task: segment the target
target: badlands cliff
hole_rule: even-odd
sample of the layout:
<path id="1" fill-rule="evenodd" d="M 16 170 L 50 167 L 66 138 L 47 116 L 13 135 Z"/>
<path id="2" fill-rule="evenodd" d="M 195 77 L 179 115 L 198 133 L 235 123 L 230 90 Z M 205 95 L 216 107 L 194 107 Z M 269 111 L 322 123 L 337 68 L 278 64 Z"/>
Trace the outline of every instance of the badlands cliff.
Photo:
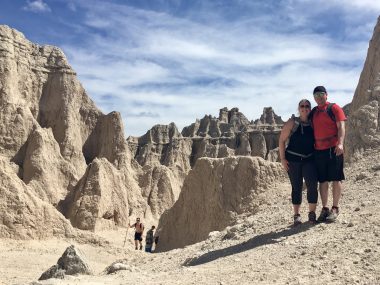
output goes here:
<path id="1" fill-rule="evenodd" d="M 283 122 L 270 108 L 265 108 L 262 117 L 254 122 L 247 119 L 237 108 L 220 110 L 219 118 L 208 115 L 179 132 L 175 124 L 155 126 L 144 135 L 137 138 L 125 138 L 123 122 L 119 113 L 103 114 L 89 97 L 60 49 L 52 46 L 39 46 L 28 41 L 23 34 L 6 26 L 0 26 L 0 106 L 2 111 L 0 115 L 0 155 L 2 160 L 4 181 L 0 187 L 3 194 L 2 207 L 2 227 L 1 236 L 32 238 L 49 235 L 66 235 L 75 228 L 93 231 L 108 229 L 127 225 L 130 220 L 139 215 L 149 222 L 157 222 L 161 215 L 173 205 L 180 195 L 184 180 L 200 157 L 221 158 L 237 155 L 259 156 L 271 160 L 277 160 L 276 150 L 279 133 Z M 28 205 L 31 198 L 34 204 L 47 206 L 52 215 L 40 216 L 36 212 L 13 206 L 9 201 L 15 198 L 12 186 L 29 195 L 18 195 L 21 205 Z M 64 221 L 59 230 L 45 231 L 37 227 L 32 231 L 30 222 L 49 224 L 59 220 Z M 18 235 L 10 224 L 16 224 L 29 234 Z"/>
<path id="2" fill-rule="evenodd" d="M 1 282 L 23 284 L 136 284 L 286 284 L 380 284 L 379 254 L 380 216 L 378 211 L 380 166 L 379 121 L 380 17 L 369 47 L 365 65 L 349 111 L 346 144 L 347 157 L 355 162 L 348 166 L 339 219 L 333 224 L 304 225 L 291 229 L 290 186 L 275 158 L 276 141 L 282 122 L 269 107 L 258 121 L 250 122 L 236 109 L 222 109 L 218 118 L 207 116 L 179 132 L 174 124 L 154 127 L 141 137 L 125 139 L 119 113 L 102 114 L 86 94 L 59 48 L 32 44 L 20 33 L 6 26 L 0 26 L 0 239 L 0 268 Z M 69 277 L 47 283 L 29 282 L 38 278 L 73 240 L 82 242 L 96 275 Z M 118 229 L 136 215 L 144 216 L 146 220 L 156 222 L 161 215 L 159 250 L 177 249 L 152 255 L 122 247 L 125 232 Z M 94 231 L 107 229 L 107 247 L 80 229 Z M 124 270 L 105 276 L 104 269 L 115 263 Z M 306 217 L 307 209 L 305 202 L 301 214 Z M 128 248 L 134 247 L 129 236 Z M 32 240 L 44 238 L 43 242 Z M 48 240 L 53 236 L 60 238 Z"/>

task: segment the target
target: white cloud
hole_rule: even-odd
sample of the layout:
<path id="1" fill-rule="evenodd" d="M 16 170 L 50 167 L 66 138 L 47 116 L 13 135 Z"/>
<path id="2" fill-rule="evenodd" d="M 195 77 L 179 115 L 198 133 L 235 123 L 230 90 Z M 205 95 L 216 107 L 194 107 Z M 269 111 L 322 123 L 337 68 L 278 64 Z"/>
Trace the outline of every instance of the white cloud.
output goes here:
<path id="1" fill-rule="evenodd" d="M 297 8 L 296 4 L 309 1 L 287 1 L 293 5 L 281 12 L 285 14 L 291 11 L 289 26 L 270 26 L 284 15 L 259 15 L 260 21 L 247 19 L 238 20 L 232 23 L 219 19 L 209 23 L 198 22 L 185 17 L 179 18 L 168 14 L 141 10 L 121 5 L 81 2 L 82 8 L 88 11 L 84 25 L 102 32 L 94 34 L 90 31 L 85 35 L 83 47 L 68 45 L 63 47 L 87 91 L 104 112 L 116 110 L 122 113 L 127 134 L 141 135 L 154 125 L 175 122 L 180 130 L 205 114 L 218 115 L 218 110 L 223 107 L 239 107 L 250 120 L 260 117 L 263 107 L 270 106 L 285 119 L 295 112 L 298 101 L 302 98 L 312 99 L 311 92 L 316 85 L 325 85 L 329 92 L 331 101 L 344 105 L 351 101 L 364 61 L 369 39 L 368 23 L 357 29 L 357 36 L 365 34 L 368 38 L 347 42 L 323 32 L 316 32 L 309 26 L 310 14 L 317 13 L 315 9 L 306 10 Z"/>
<path id="2" fill-rule="evenodd" d="M 50 12 L 51 10 L 49 6 L 41 0 L 37 0 L 31 1 L 28 0 L 26 5 L 23 8 L 23 10 L 27 11 L 36 12 Z"/>

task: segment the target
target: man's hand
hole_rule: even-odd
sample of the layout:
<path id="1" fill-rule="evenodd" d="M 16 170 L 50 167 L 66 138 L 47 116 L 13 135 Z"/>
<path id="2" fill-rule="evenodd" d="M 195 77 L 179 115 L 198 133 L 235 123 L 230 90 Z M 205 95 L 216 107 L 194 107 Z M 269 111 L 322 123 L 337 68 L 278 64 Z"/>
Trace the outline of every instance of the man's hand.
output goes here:
<path id="1" fill-rule="evenodd" d="M 285 171 L 288 172 L 289 168 L 288 161 L 285 159 L 281 159 L 281 163 Z"/>
<path id="2" fill-rule="evenodd" d="M 338 156 L 342 155 L 344 150 L 343 149 L 343 144 L 338 144 L 335 148 L 335 154 Z"/>

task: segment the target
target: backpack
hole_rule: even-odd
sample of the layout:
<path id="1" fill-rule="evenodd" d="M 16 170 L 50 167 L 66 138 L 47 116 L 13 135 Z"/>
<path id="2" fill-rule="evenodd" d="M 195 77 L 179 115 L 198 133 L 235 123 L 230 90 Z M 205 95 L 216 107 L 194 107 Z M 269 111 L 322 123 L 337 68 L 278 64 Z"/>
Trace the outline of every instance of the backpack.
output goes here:
<path id="1" fill-rule="evenodd" d="M 140 230 L 143 230 L 144 228 L 143 224 L 141 222 L 140 224 Z M 135 222 L 134 227 L 137 228 L 137 223 L 136 224 Z"/>
<path id="2" fill-rule="evenodd" d="M 334 114 L 332 110 L 333 105 L 335 105 L 335 103 L 329 103 L 325 111 L 319 111 L 322 112 L 326 112 L 332 121 L 336 122 L 336 119 Z M 317 110 L 317 106 L 315 106 L 311 111 L 308 116 L 309 119 L 312 125 L 313 122 L 313 116 L 314 114 Z"/>
<path id="3" fill-rule="evenodd" d="M 294 120 L 294 124 L 288 137 L 288 140 L 290 140 L 290 137 L 296 132 L 298 128 L 301 123 L 300 117 L 296 117 L 295 118 L 294 113 L 291 118 Z M 309 120 L 310 122 L 310 117 Z"/>

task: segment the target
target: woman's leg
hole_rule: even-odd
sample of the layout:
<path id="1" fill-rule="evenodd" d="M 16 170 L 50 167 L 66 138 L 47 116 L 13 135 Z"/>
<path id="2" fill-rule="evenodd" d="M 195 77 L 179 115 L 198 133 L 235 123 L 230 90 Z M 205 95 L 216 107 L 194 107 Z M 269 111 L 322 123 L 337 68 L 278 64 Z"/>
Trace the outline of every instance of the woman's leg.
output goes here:
<path id="1" fill-rule="evenodd" d="M 303 182 L 302 171 L 302 164 L 298 162 L 289 162 L 289 168 L 288 175 L 291 183 L 292 189 L 291 195 L 294 213 L 295 215 L 299 214 L 299 211 L 302 200 L 302 186 Z"/>
<path id="2" fill-rule="evenodd" d="M 315 212 L 318 199 L 318 179 L 316 167 L 314 161 L 310 161 L 303 164 L 302 170 L 302 174 L 305 180 L 306 185 L 307 189 L 307 198 L 309 205 L 309 212 Z"/>

